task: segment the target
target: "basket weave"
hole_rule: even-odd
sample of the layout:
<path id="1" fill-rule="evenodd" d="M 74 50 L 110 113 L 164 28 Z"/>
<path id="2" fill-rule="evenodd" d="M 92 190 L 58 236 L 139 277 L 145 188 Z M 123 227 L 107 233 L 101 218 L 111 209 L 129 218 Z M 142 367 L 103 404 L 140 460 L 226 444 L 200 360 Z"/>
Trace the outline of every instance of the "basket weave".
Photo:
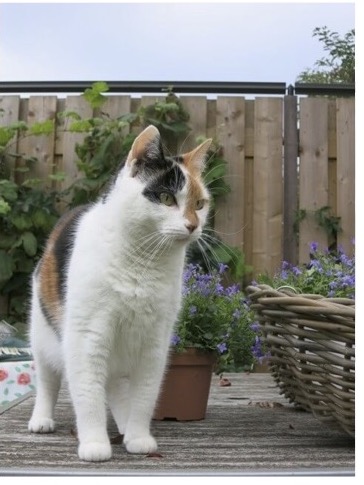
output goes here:
<path id="1" fill-rule="evenodd" d="M 266 344 L 271 354 L 269 361 L 270 369 L 275 380 L 282 392 L 289 400 L 310 411 L 322 421 L 338 424 L 351 436 L 355 436 L 355 300 L 340 298 L 325 298 L 319 295 L 298 295 L 287 289 L 275 290 L 265 284 L 246 288 L 251 300 L 251 308 L 255 311 L 261 327 L 262 339 Z"/>

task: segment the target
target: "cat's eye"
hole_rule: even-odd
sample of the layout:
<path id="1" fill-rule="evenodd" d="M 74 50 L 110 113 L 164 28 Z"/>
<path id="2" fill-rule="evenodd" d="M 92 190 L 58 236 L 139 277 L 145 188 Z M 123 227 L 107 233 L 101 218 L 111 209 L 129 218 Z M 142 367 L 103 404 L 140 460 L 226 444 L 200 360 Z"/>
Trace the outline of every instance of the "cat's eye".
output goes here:
<path id="1" fill-rule="evenodd" d="M 172 206 L 177 204 L 173 195 L 169 193 L 166 193 L 162 192 L 159 196 L 160 202 L 165 205 L 168 206 Z"/>
<path id="2" fill-rule="evenodd" d="M 196 210 L 200 210 L 204 207 L 205 203 L 205 200 L 203 199 L 201 199 L 196 202 L 195 210 L 196 208 Z"/>

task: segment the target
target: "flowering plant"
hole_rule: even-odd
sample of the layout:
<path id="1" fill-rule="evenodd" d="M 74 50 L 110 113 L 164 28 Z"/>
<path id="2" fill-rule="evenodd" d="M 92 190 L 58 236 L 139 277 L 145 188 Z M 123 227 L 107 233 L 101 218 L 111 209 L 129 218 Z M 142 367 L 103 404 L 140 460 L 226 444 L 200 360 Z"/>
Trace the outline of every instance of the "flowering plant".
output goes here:
<path id="1" fill-rule="evenodd" d="M 283 261 L 280 271 L 272 278 L 262 277 L 259 283 L 266 283 L 277 289 L 281 287 L 292 288 L 296 293 L 313 294 L 319 294 L 325 297 L 346 298 L 355 298 L 355 257 L 348 257 L 341 248 L 336 253 L 325 250 L 320 250 L 317 243 L 314 242 L 310 244 L 310 263 L 300 266 L 295 266 Z"/>
<path id="2" fill-rule="evenodd" d="M 256 334 L 250 326 L 253 320 L 251 311 L 244 295 L 238 285 L 223 285 L 227 265 L 220 264 L 218 269 L 205 273 L 199 265 L 189 264 L 184 271 L 183 286 L 183 302 L 176 328 L 171 340 L 177 351 L 192 347 L 216 352 L 218 358 L 217 371 L 242 369 L 246 367 L 251 367 L 254 361 L 253 348 L 256 338 Z"/>
<path id="3" fill-rule="evenodd" d="M 261 275 L 251 284 L 266 284 L 277 290 L 284 289 L 300 294 L 317 294 L 329 298 L 355 298 L 355 258 L 347 256 L 341 248 L 336 253 L 328 250 L 320 250 L 316 242 L 310 243 L 310 260 L 308 264 L 297 266 L 291 264 L 285 261 L 282 262 L 280 270 L 272 277 L 265 275 Z M 255 358 L 260 362 L 270 355 L 262 343 L 260 326 L 258 321 L 254 321 L 251 325 L 251 329 L 257 333 L 252 351 Z"/>

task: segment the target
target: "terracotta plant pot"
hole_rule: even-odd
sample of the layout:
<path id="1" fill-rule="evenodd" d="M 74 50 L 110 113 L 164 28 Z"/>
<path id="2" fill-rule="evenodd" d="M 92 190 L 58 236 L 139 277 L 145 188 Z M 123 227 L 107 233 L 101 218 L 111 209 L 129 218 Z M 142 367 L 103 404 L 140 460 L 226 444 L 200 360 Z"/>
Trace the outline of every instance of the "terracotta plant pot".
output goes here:
<path id="1" fill-rule="evenodd" d="M 201 420 L 205 418 L 215 357 L 212 353 L 199 351 L 192 348 L 180 353 L 175 352 L 171 355 L 159 396 L 156 409 L 152 418 L 157 420 L 170 419 L 181 421 Z"/>

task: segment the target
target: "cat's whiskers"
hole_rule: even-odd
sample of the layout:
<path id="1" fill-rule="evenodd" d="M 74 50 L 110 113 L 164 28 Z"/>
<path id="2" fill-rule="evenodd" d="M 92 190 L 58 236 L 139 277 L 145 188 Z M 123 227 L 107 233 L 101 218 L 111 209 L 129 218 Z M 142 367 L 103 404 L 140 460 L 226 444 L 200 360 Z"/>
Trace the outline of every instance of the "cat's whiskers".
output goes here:
<path id="1" fill-rule="evenodd" d="M 212 269 L 209 258 L 208 257 L 205 250 L 204 244 L 206 244 L 202 237 L 197 240 L 197 243 L 200 249 L 201 253 L 202 256 L 208 270 L 210 273 L 212 270 Z"/>

